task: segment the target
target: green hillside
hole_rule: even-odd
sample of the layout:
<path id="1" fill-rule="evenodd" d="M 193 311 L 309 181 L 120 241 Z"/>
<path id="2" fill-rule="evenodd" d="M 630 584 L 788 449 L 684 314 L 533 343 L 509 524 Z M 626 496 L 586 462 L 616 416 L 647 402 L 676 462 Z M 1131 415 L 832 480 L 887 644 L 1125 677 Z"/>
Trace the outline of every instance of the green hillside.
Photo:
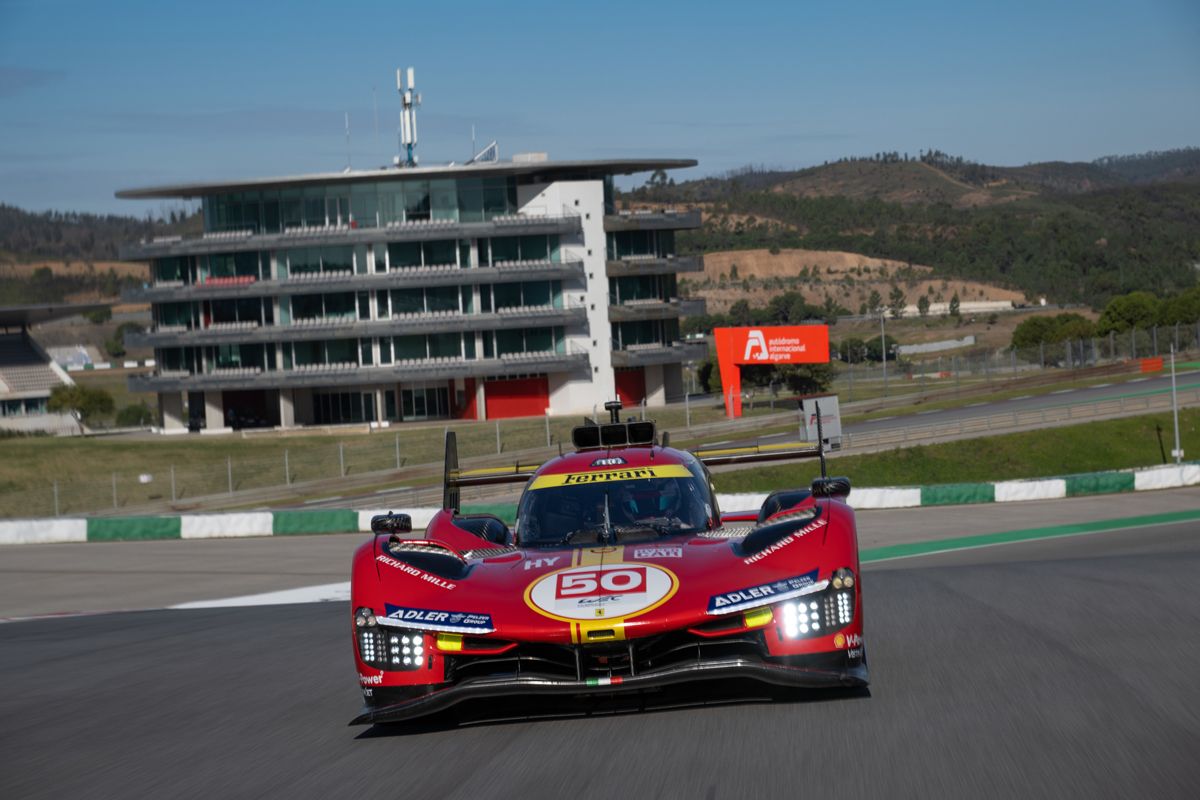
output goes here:
<path id="1" fill-rule="evenodd" d="M 664 186 L 660 181 L 622 196 L 625 202 L 706 203 L 710 212 L 703 229 L 681 236 L 681 247 L 692 253 L 768 248 L 843 250 L 930 266 L 940 275 L 991 283 L 1061 303 L 1083 303 L 1101 308 L 1112 296 L 1142 289 L 1164 296 L 1195 286 L 1200 262 L 1200 147 L 1182 150 L 1103 159 L 1089 163 L 1048 162 L 1017 167 L 992 167 L 930 150 L 913 158 L 897 153 L 883 153 L 792 172 L 739 171 L 720 178 Z"/>

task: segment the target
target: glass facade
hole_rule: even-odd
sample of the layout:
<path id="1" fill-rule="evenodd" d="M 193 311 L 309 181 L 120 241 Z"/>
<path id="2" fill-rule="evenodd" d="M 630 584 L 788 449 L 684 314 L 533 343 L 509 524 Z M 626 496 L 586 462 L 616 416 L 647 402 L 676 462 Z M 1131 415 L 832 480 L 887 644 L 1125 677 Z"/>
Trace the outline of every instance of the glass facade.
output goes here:
<path id="1" fill-rule="evenodd" d="M 640 275 L 609 278 L 610 304 L 616 305 L 639 300 L 659 300 L 666 301 L 677 297 L 677 279 L 673 273 L 663 275 Z"/>
<path id="2" fill-rule="evenodd" d="M 517 213 L 517 183 L 514 177 L 499 176 L 485 178 L 360 181 L 304 187 L 264 188 L 204 197 L 203 206 L 206 232 L 251 231 L 255 233 L 279 233 L 294 228 L 340 226 L 366 228 L 425 221 L 481 222 Z"/>
<path id="3" fill-rule="evenodd" d="M 636 258 L 664 258 L 675 254 L 675 232 L 671 230 L 650 230 L 646 231 L 633 230 L 607 233 L 607 255 L 609 259 Z"/>

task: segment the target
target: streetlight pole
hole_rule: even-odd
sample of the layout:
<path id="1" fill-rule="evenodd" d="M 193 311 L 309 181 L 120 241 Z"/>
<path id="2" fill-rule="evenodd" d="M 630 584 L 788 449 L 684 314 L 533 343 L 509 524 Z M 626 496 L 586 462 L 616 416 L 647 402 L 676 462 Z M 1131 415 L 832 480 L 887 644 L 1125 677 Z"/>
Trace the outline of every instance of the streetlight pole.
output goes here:
<path id="1" fill-rule="evenodd" d="M 888 397 L 887 357 L 886 337 L 884 324 L 885 322 L 885 315 L 882 311 L 880 315 L 881 337 L 881 351 L 883 371 L 884 397 Z"/>
<path id="2" fill-rule="evenodd" d="M 1180 465 L 1184 454 L 1181 446 L 1179 429 L 1178 414 L 1178 408 L 1176 390 L 1175 351 L 1173 342 L 1171 345 L 1171 373 L 1172 403 L 1174 423 L 1174 437 L 1175 447 L 1172 453 L 1175 459 L 1176 464 Z"/>

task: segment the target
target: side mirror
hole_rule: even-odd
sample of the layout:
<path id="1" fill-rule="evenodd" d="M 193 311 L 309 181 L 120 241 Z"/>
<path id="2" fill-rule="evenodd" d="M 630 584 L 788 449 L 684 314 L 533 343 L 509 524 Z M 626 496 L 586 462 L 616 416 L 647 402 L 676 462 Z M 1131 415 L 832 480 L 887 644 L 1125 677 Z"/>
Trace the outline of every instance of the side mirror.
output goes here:
<path id="1" fill-rule="evenodd" d="M 814 479 L 811 485 L 813 495 L 819 497 L 836 497 L 845 498 L 850 494 L 851 488 L 850 478 L 843 476 Z"/>
<path id="2" fill-rule="evenodd" d="M 412 532 L 412 522 L 409 514 L 388 512 L 387 514 L 373 516 L 371 520 L 371 532 L 377 534 L 385 533 L 389 534 Z"/>

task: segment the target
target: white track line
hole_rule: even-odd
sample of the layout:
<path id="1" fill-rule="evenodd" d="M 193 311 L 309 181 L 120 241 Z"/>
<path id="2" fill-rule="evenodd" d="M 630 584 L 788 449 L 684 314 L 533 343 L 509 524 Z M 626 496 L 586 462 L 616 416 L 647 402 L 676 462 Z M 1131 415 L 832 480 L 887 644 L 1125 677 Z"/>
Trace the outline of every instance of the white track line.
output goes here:
<path id="1" fill-rule="evenodd" d="M 168 607 L 175 610 L 256 606 L 348 601 L 350 597 L 350 582 L 337 583 L 320 585 L 256 594 L 178 604 Z"/>

